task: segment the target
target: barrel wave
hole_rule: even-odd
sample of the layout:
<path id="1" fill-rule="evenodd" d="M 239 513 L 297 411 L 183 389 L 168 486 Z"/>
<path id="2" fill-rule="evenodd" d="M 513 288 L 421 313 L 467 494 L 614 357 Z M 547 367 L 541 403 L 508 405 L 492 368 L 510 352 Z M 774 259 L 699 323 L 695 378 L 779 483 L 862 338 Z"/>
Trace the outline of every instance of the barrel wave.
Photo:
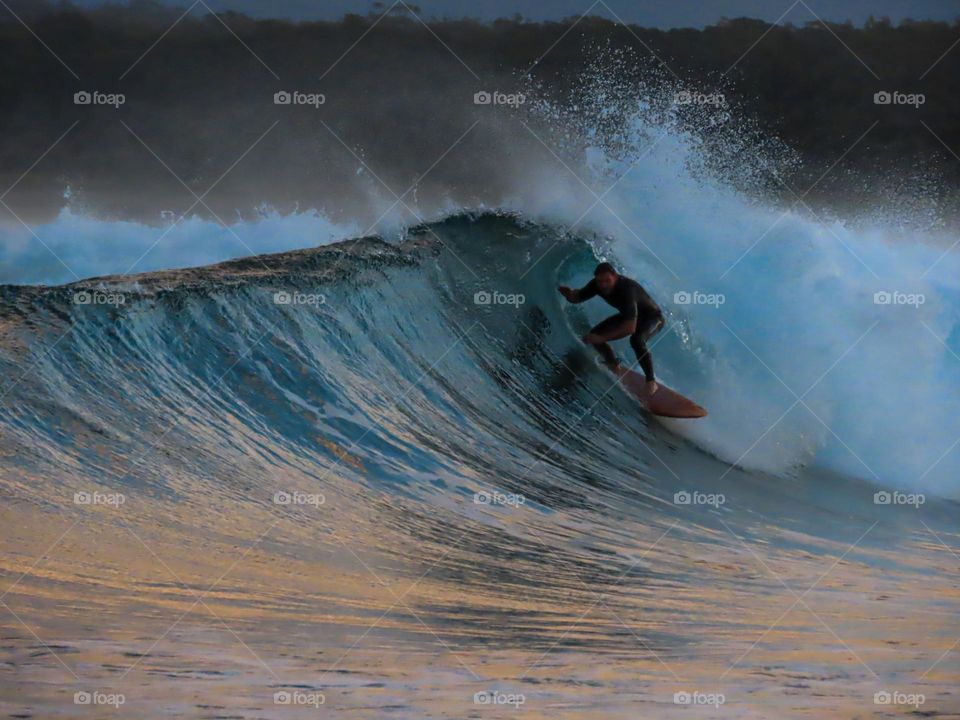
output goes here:
<path id="1" fill-rule="evenodd" d="M 564 485 L 548 474 L 561 458 L 605 457 L 622 470 L 647 476 L 658 446 L 625 441 L 664 431 L 689 454 L 713 455 L 720 476 L 732 465 L 790 478 L 801 468 L 840 469 L 892 489 L 914 472 L 919 489 L 954 492 L 951 459 L 921 478 L 923 451 L 943 436 L 935 423 L 954 406 L 948 396 L 898 434 L 923 447 L 891 446 L 877 430 L 904 418 L 886 377 L 918 371 L 915 347 L 893 350 L 889 338 L 899 333 L 923 341 L 907 322 L 877 329 L 888 306 L 843 288 L 810 246 L 742 262 L 759 266 L 751 280 L 722 283 L 717 293 L 680 289 L 670 272 L 638 257 L 636 274 L 663 299 L 669 322 L 654 351 L 662 378 L 708 404 L 712 418 L 699 423 L 655 421 L 641 414 L 577 340 L 608 308 L 563 305 L 556 284 L 584 282 L 599 257 L 594 237 L 571 237 L 559 228 L 505 214 L 459 215 L 412 231 L 400 246 L 365 238 L 315 250 L 252 258 L 206 268 L 85 282 L 53 289 L 6 286 L 3 305 L 8 329 L 3 355 L 9 378 L 32 359 L 23 350 L 42 337 L 52 346 L 8 392 L 12 413 L 5 418 L 6 436 L 32 449 L 13 464 L 90 481 L 105 469 L 89 449 L 138 445 L 155 460 L 136 481 L 169 490 L 168 458 L 190 459 L 191 437 L 208 439 L 211 451 L 237 427 L 256 449 L 280 451 L 310 478 L 334 461 L 341 473 L 356 463 L 367 469 L 362 482 L 385 486 L 410 485 L 412 476 L 435 477 L 430 486 L 471 489 L 459 472 L 441 482 L 455 458 L 470 457 L 474 483 L 501 483 L 515 490 Z M 948 394 L 956 371 L 949 367 L 950 347 L 929 336 L 920 360 L 945 365 L 929 378 L 929 392 Z M 900 313 L 929 312 L 928 331 L 956 318 L 934 306 L 937 292 L 923 306 L 894 310 Z M 827 324 L 831 305 L 862 302 L 862 312 Z M 771 264 L 809 269 L 773 283 Z M 177 424 L 153 449 L 149 443 L 172 418 Z M 425 448 L 399 441 L 411 436 L 436 438 Z M 212 461 L 211 476 L 235 477 Z M 709 262 L 701 254 L 690 265 Z"/>

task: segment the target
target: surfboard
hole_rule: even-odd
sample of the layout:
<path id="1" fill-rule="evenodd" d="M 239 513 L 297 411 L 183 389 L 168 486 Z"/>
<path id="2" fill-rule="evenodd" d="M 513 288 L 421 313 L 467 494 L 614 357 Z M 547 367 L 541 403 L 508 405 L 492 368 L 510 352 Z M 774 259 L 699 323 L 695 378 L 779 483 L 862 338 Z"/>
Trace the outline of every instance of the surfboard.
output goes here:
<path id="1" fill-rule="evenodd" d="M 643 375 L 618 365 L 617 369 L 607 368 L 619 377 L 620 384 L 633 396 L 638 400 L 643 408 L 652 414 L 664 417 L 693 419 L 705 417 L 708 413 L 706 409 L 668 387 L 658 380 L 658 390 L 651 396 L 646 387 L 646 381 Z"/>

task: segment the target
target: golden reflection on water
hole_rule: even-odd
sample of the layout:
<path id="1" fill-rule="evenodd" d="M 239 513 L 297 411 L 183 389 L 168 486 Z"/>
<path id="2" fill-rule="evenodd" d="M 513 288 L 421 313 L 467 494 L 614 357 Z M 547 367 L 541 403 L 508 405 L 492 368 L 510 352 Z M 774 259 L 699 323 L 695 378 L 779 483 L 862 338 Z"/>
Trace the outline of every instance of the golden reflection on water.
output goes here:
<path id="1" fill-rule="evenodd" d="M 371 495 L 349 499 L 333 491 L 321 507 L 287 508 L 233 499 L 186 505 L 133 496 L 120 508 L 23 503 L 0 508 L 4 532 L 1 708 L 42 718 L 55 706 L 63 717 L 94 717 L 89 706 L 73 704 L 72 693 L 93 687 L 125 694 L 124 710 L 143 716 L 316 717 L 317 707 L 276 705 L 272 693 L 286 691 L 324 696 L 323 713 L 342 709 L 357 717 L 503 716 L 523 710 L 524 717 L 655 717 L 675 711 L 702 717 L 870 717 L 882 711 L 905 715 L 915 708 L 874 705 L 874 693 L 887 689 L 926 695 L 921 711 L 957 712 L 957 581 L 955 556 L 931 536 L 916 536 L 895 551 L 844 544 L 772 527 L 761 528 L 765 543 L 693 524 L 634 525 L 620 548 L 602 536 L 590 550 L 577 545 L 583 525 L 573 510 L 555 513 L 549 523 L 526 507 L 458 527 L 446 527 L 429 509 Z M 682 706 L 673 701 L 678 691 L 723 694 L 723 705 Z M 473 694 L 491 690 L 522 704 L 476 705 Z"/>

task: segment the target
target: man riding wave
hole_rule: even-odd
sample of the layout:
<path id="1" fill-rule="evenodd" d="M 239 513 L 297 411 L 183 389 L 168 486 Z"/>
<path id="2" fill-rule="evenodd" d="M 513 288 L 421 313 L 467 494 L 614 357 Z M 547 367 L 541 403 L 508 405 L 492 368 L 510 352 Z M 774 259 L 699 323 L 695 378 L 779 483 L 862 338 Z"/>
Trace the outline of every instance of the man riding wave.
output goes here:
<path id="1" fill-rule="evenodd" d="M 598 295 L 619 312 L 596 325 L 582 338 L 583 342 L 594 347 L 600 354 L 607 365 L 616 371 L 621 363 L 608 343 L 629 336 L 631 346 L 644 373 L 649 394 L 655 393 L 658 387 L 655 378 L 652 357 L 646 345 L 647 341 L 664 326 L 664 317 L 662 311 L 640 284 L 629 278 L 618 274 L 610 263 L 603 262 L 596 267 L 593 278 L 583 288 L 575 289 L 562 285 L 557 289 L 570 303 L 580 303 Z"/>

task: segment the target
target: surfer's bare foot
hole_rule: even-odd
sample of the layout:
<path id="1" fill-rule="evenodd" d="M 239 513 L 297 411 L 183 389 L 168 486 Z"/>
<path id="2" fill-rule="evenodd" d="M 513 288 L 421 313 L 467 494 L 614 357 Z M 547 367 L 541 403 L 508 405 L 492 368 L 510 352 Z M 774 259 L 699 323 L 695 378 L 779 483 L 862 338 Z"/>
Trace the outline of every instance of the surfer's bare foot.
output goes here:
<path id="1" fill-rule="evenodd" d="M 650 380 L 646 382 L 646 388 L 649 394 L 652 395 L 656 393 L 659 388 L 658 383 L 654 380 Z"/>

